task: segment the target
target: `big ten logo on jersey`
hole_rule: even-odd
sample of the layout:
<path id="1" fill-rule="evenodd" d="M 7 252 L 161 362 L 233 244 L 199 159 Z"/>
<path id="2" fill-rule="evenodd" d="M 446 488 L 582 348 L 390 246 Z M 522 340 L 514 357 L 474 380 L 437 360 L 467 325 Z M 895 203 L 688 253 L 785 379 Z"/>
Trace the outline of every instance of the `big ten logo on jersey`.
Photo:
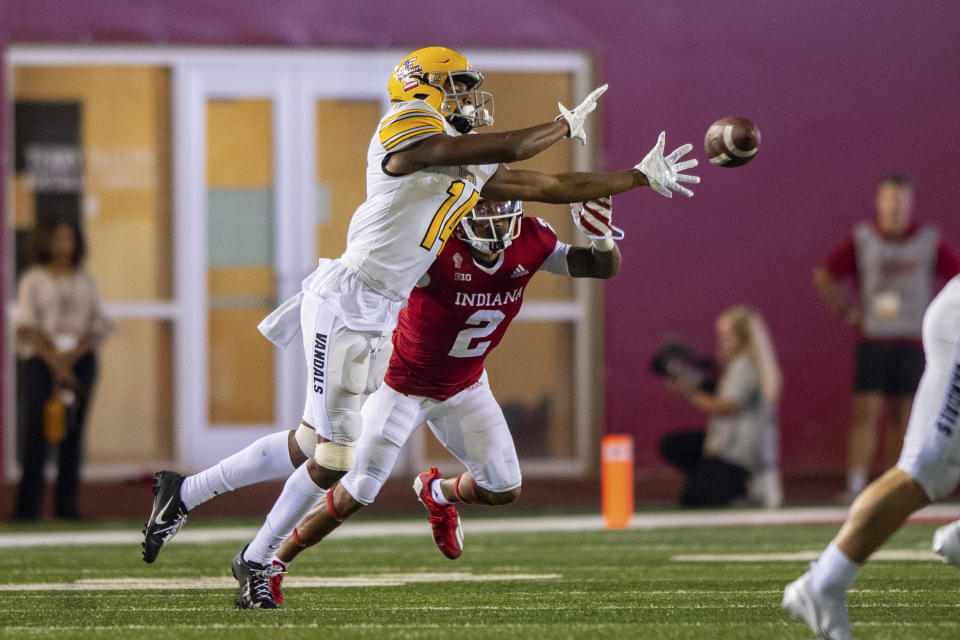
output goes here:
<path id="1" fill-rule="evenodd" d="M 474 185 L 476 185 L 476 178 L 474 172 L 470 171 L 468 167 L 460 166 L 459 169 L 459 175 L 461 178 Z"/>
<path id="2" fill-rule="evenodd" d="M 461 268 L 463 261 L 463 256 L 458 252 L 453 255 L 452 261 L 455 269 L 454 276 L 454 281 L 472 281 L 472 274 L 459 271 Z"/>

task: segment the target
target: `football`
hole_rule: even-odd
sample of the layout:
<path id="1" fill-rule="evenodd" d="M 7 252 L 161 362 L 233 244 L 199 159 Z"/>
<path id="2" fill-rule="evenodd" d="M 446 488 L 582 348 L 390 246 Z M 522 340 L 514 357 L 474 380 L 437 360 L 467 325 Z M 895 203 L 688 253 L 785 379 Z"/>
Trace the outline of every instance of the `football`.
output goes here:
<path id="1" fill-rule="evenodd" d="M 706 154 L 711 164 L 724 167 L 737 167 L 745 165 L 753 159 L 757 153 L 761 137 L 760 132 L 754 123 L 748 119 L 740 117 L 724 117 L 713 123 L 707 131 L 704 142 Z"/>

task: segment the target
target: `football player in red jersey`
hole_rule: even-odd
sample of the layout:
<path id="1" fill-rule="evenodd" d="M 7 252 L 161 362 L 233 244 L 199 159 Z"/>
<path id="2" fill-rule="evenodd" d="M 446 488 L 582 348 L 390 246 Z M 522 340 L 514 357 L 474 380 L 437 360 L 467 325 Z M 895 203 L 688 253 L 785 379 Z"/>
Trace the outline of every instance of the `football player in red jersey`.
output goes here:
<path id="1" fill-rule="evenodd" d="M 621 257 L 614 241 L 623 235 L 611 222 L 610 198 L 571 205 L 576 224 L 592 239 L 591 247 L 574 247 L 560 241 L 550 226 L 539 218 L 522 218 L 522 203 L 482 201 L 465 217 L 457 231 L 410 296 L 393 336 L 394 351 L 382 386 L 369 397 L 362 410 L 364 428 L 357 445 L 354 467 L 296 528 L 280 548 L 276 557 L 283 569 L 300 551 L 322 539 L 355 511 L 371 503 L 390 474 L 400 450 L 412 432 L 424 421 L 443 445 L 467 468 L 456 478 L 442 479 L 435 468 L 418 476 L 413 489 L 428 510 L 436 544 L 447 557 L 454 559 L 462 553 L 462 534 L 455 502 L 503 505 L 514 501 L 520 493 L 521 479 L 519 463 L 506 419 L 491 391 L 482 363 L 497 345 L 522 305 L 524 289 L 538 270 L 575 277 L 609 278 L 619 271 Z M 275 599 L 282 600 L 279 574 L 272 579 Z"/>

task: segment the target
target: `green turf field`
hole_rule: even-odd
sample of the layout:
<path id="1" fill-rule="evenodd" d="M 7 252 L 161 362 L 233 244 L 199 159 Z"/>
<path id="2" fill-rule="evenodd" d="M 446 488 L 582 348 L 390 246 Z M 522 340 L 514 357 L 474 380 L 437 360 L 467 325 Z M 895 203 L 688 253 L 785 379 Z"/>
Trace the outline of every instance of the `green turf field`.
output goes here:
<path id="1" fill-rule="evenodd" d="M 217 638 L 270 640 L 291 638 L 490 638 L 600 639 L 619 638 L 665 640 L 784 639 L 813 637 L 802 624 L 789 619 L 779 606 L 783 586 L 806 568 L 804 559 L 779 560 L 765 555 L 819 551 L 836 531 L 836 526 L 705 527 L 676 529 L 547 533 L 471 533 L 468 519 L 465 554 L 457 561 L 446 560 L 434 547 L 424 520 L 423 536 L 331 538 L 303 554 L 286 579 L 287 606 L 278 611 L 241 611 L 234 609 L 229 563 L 242 544 L 235 540 L 207 545 L 174 540 L 151 566 L 141 561 L 137 544 L 10 547 L 0 548 L 0 638 L 131 638 L 158 639 Z M 849 602 L 857 639 L 955 639 L 960 637 L 960 572 L 926 557 L 934 526 L 913 524 L 898 534 L 885 549 L 912 552 L 917 560 L 875 560 L 864 569 Z M 761 554 L 749 563 L 731 558 L 685 559 L 681 556 L 725 555 Z M 66 530 L 78 534 L 98 527 L 80 525 Z M 6 527 L 0 535 L 29 532 Z M 71 582 L 52 591 L 39 586 Z"/>

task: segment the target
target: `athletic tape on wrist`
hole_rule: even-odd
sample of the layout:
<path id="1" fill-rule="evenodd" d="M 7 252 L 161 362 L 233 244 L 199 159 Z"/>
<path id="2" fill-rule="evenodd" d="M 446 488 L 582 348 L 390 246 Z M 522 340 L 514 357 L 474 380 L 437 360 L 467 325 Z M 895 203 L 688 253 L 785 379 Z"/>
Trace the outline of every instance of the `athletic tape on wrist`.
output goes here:
<path id="1" fill-rule="evenodd" d="M 595 238 L 591 239 L 591 244 L 594 249 L 601 252 L 608 252 L 613 250 L 616 245 L 613 239 L 609 237 L 605 237 L 603 238 Z"/>

